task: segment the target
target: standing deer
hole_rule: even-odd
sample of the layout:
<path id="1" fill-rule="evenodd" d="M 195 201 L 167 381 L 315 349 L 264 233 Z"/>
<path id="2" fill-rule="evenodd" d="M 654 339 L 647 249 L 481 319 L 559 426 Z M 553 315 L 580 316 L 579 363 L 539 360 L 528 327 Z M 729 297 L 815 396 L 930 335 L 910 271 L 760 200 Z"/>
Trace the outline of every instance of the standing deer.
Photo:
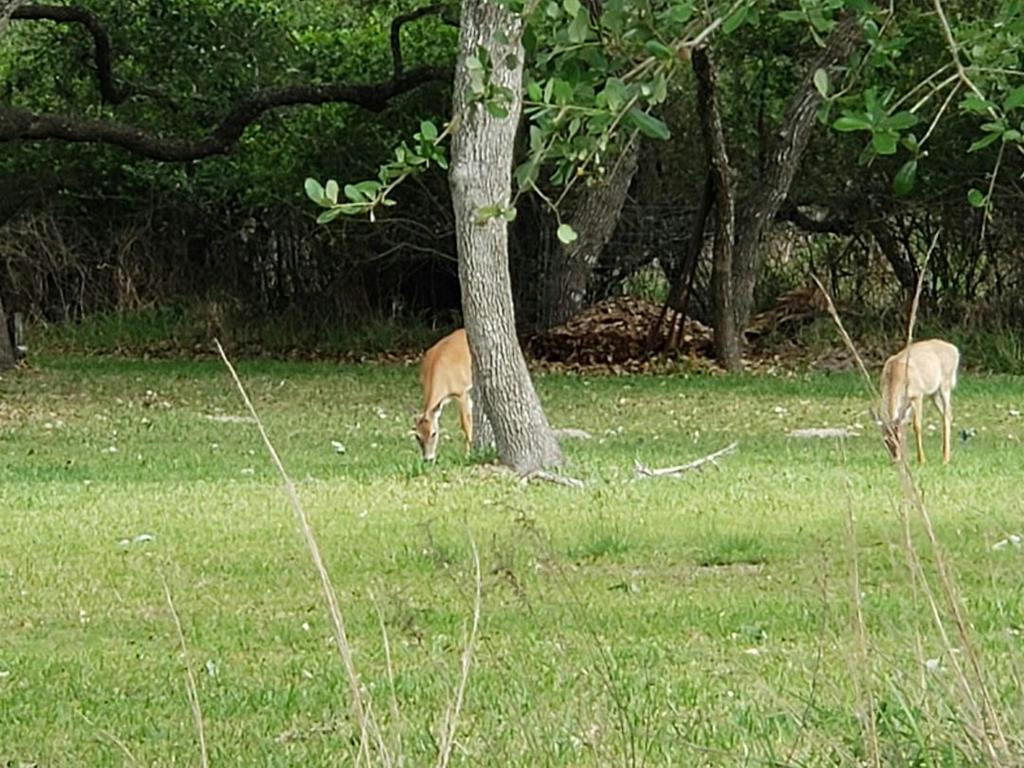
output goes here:
<path id="1" fill-rule="evenodd" d="M 443 408 L 450 400 L 455 399 L 459 407 L 461 426 L 466 439 L 468 449 L 472 442 L 472 367 L 467 337 L 464 329 L 458 329 L 435 344 L 425 353 L 421 368 L 421 381 L 424 398 L 423 410 L 416 420 L 415 434 L 421 448 L 424 461 L 435 461 L 439 432 L 439 421 Z"/>
<path id="2" fill-rule="evenodd" d="M 914 343 L 888 358 L 883 367 L 881 379 L 882 415 L 880 420 L 886 445 L 893 460 L 900 460 L 905 446 L 905 426 L 908 416 L 908 411 L 912 413 L 918 464 L 925 462 L 922 440 L 922 417 L 924 396 L 930 396 L 943 417 L 942 446 L 943 464 L 948 463 L 951 455 L 952 391 L 955 387 L 960 356 L 957 347 L 943 340 L 933 339 Z"/>

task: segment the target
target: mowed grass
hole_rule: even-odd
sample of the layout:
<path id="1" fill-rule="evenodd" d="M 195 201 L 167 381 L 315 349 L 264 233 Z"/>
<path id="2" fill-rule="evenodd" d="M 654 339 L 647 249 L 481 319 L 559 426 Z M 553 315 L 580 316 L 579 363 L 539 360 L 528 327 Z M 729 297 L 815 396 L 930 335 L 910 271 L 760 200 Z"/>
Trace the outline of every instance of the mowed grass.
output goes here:
<path id="1" fill-rule="evenodd" d="M 456 688 L 475 592 L 471 541 L 479 549 L 482 574 L 481 624 L 451 764 L 468 766 L 749 765 L 858 765 L 872 760 L 872 721 L 882 765 L 966 765 L 984 762 L 970 702 L 988 692 L 1012 751 L 1020 748 L 1024 549 L 998 541 L 1024 532 L 1021 501 L 1023 380 L 964 374 L 955 396 L 957 428 L 977 430 L 969 441 L 956 440 L 952 465 L 940 466 L 938 431 L 927 434 L 928 465 L 915 472 L 941 545 L 942 560 L 956 576 L 984 684 L 968 669 L 965 691 L 955 670 L 971 657 L 954 625 L 919 518 L 911 516 L 912 539 L 928 582 L 912 579 L 899 509 L 900 482 L 867 415 L 868 401 L 855 375 L 592 377 L 538 374 L 535 381 L 554 425 L 587 429 L 594 439 L 565 442 L 569 473 L 587 483 L 582 491 L 544 483 L 527 484 L 463 457 L 454 409 L 445 414 L 439 462 L 427 468 L 408 432 L 420 396 L 414 368 L 242 362 L 238 369 L 294 481 L 341 599 L 356 665 L 394 765 L 434 764 L 442 719 Z M 198 765 L 199 754 L 177 634 L 164 594 L 165 581 L 180 615 L 213 765 L 330 766 L 355 764 L 359 739 L 319 584 L 280 481 L 225 369 L 218 363 L 43 359 L 0 382 L 0 766 Z M 635 479 L 633 460 L 655 467 L 685 463 L 734 442 L 740 447 L 715 467 L 678 478 Z M 859 426 L 861 435 L 843 442 L 787 438 L 792 427 Z M 925 587 L 933 589 L 949 645 L 937 630 Z M 863 612 L 864 648 L 857 641 L 856 605 Z M 855 554 L 860 598 L 852 599 Z M 390 683 L 383 636 L 394 667 Z"/>

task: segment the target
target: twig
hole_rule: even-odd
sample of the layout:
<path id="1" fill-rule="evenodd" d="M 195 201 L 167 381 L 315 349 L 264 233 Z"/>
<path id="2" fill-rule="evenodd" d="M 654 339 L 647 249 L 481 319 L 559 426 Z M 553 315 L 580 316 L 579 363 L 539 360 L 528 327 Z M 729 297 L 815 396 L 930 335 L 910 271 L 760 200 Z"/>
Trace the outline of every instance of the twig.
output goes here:
<path id="1" fill-rule="evenodd" d="M 475 590 L 472 623 L 463 653 L 461 675 L 455 691 L 454 701 L 446 710 L 442 731 L 437 764 L 438 768 L 447 768 L 449 762 L 462 705 L 476 643 L 482 604 L 482 580 L 479 556 L 475 541 L 471 538 L 475 578 Z"/>
<path id="2" fill-rule="evenodd" d="M 634 460 L 634 469 L 637 477 L 653 477 L 671 475 L 679 475 L 691 470 L 698 469 L 708 464 L 718 467 L 716 460 L 722 456 L 733 452 L 738 448 L 738 442 L 734 442 L 729 445 L 713 453 L 683 465 L 663 468 L 649 468 L 638 460 Z"/>
<path id="3" fill-rule="evenodd" d="M 208 768 L 209 764 L 202 713 L 195 679 L 190 663 L 185 639 L 180 620 L 173 601 L 169 587 L 165 578 L 161 577 L 167 604 L 175 626 L 186 672 L 188 697 L 193 716 L 199 742 L 200 752 L 200 764 L 202 768 Z"/>
<path id="4" fill-rule="evenodd" d="M 869 657 L 860 583 L 859 565 L 850 490 L 851 483 L 847 476 L 847 498 L 845 525 L 851 563 L 851 580 L 850 584 L 853 615 L 851 619 L 853 623 L 856 653 L 856 664 L 851 676 L 858 703 L 863 709 L 862 716 L 865 727 L 871 763 L 876 768 L 881 766 L 874 699 L 869 686 L 870 670 L 866 669 Z M 863 681 L 858 674 L 858 670 L 864 675 Z"/>
<path id="5" fill-rule="evenodd" d="M 922 290 L 924 277 L 933 252 L 936 246 L 942 230 L 940 227 L 935 233 L 924 260 L 919 269 L 918 278 L 912 303 L 908 322 L 906 346 L 911 345 L 913 338 L 913 332 L 916 321 L 920 298 Z M 906 359 L 909 366 L 909 354 Z M 909 382 L 909 380 L 905 375 L 905 379 Z"/>
<path id="6" fill-rule="evenodd" d="M 264 426 L 236 372 L 219 341 L 214 338 L 214 343 L 235 384 L 248 410 L 255 421 L 268 452 L 282 479 L 286 493 L 298 521 L 312 561 L 319 576 L 323 593 L 330 615 L 336 648 L 349 679 L 351 692 L 351 702 L 360 730 L 360 750 L 369 762 L 367 742 L 372 725 L 363 698 L 362 686 L 354 664 L 343 617 L 332 582 L 324 564 L 313 532 L 292 481 L 268 436 Z"/>
<path id="7" fill-rule="evenodd" d="M 829 293 L 817 276 L 812 274 L 811 277 L 826 300 L 828 312 L 836 325 L 844 344 L 853 356 L 869 390 L 872 394 L 874 399 L 878 399 L 878 393 L 873 380 L 852 340 L 844 326 L 833 301 Z"/>
<path id="8" fill-rule="evenodd" d="M 123 752 L 131 765 L 139 765 L 137 760 L 127 746 L 121 739 L 111 732 L 99 726 L 83 713 L 79 710 L 75 710 L 78 715 L 88 724 L 97 730 L 97 732 L 109 739 L 113 743 Z"/>
<path id="9" fill-rule="evenodd" d="M 520 479 L 520 483 L 525 485 L 534 480 L 540 480 L 550 482 L 556 484 L 574 488 L 584 488 L 584 484 L 581 480 L 574 478 L 560 475 L 544 470 L 536 470 L 523 475 Z"/>
<path id="10" fill-rule="evenodd" d="M 402 755 L 401 715 L 397 699 L 394 674 L 394 670 L 389 639 L 382 609 L 372 592 L 370 592 L 371 601 L 374 605 L 377 612 L 380 625 L 385 656 L 386 668 L 390 691 L 390 698 L 391 714 L 394 721 L 394 726 L 396 737 L 396 754 Z"/>

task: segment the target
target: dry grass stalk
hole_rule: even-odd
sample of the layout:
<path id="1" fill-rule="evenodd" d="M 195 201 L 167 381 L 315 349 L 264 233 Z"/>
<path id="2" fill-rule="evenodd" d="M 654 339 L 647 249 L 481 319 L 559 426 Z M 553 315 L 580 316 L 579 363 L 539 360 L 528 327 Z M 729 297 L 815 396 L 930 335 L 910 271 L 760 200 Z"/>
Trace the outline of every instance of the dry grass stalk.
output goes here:
<path id="1" fill-rule="evenodd" d="M 120 749 L 125 756 L 129 764 L 135 766 L 139 764 L 134 755 L 125 743 L 115 734 L 107 730 L 100 727 L 80 710 L 76 710 L 76 713 L 89 725 L 95 729 L 100 734 L 109 740 Z"/>
<path id="2" fill-rule="evenodd" d="M 214 343 L 259 431 L 272 460 L 282 478 L 286 493 L 298 521 L 312 561 L 320 579 L 322 591 L 329 610 L 336 648 L 349 679 L 352 709 L 360 730 L 360 757 L 357 764 L 363 759 L 369 765 L 369 733 L 377 729 L 363 697 L 362 685 L 355 667 L 342 613 L 332 582 L 325 566 L 316 540 L 304 509 L 298 497 L 295 487 L 271 441 L 262 422 L 236 372 L 219 341 L 214 338 Z M 386 763 L 390 762 L 385 753 L 384 758 Z"/>
<path id="3" fill-rule="evenodd" d="M 166 601 L 176 629 L 186 673 L 187 692 L 199 743 L 200 753 L 200 767 L 205 768 L 209 765 L 203 718 L 195 679 L 189 659 L 186 642 L 179 617 L 175 607 L 167 580 L 162 578 L 163 585 Z"/>
<path id="4" fill-rule="evenodd" d="M 867 633 L 864 619 L 856 536 L 854 529 L 854 519 L 851 500 L 852 495 L 849 478 L 847 478 L 848 502 L 846 507 L 845 528 L 851 566 L 850 585 L 853 610 L 852 620 L 854 631 L 856 653 L 851 676 L 858 705 L 861 709 L 861 719 L 866 731 L 866 737 L 871 764 L 875 768 L 882 768 L 875 712 L 875 704 L 871 689 L 871 671 L 869 660 Z"/>
<path id="5" fill-rule="evenodd" d="M 475 588 L 472 622 L 463 652 L 460 678 L 456 687 L 453 701 L 446 710 L 441 729 L 441 738 L 437 764 L 438 768 L 447 768 L 455 741 L 455 735 L 467 685 L 473 654 L 475 650 L 482 605 L 482 579 L 478 552 L 475 542 L 471 539 L 474 566 Z"/>

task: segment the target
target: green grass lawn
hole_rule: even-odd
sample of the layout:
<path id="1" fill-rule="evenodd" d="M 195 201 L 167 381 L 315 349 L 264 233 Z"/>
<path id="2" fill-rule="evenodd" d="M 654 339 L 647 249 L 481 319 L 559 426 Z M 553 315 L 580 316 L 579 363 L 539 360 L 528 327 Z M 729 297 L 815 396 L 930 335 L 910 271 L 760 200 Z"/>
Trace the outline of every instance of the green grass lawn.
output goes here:
<path id="1" fill-rule="evenodd" d="M 966 444 L 957 438 L 951 466 L 940 466 L 938 431 L 927 434 L 928 465 L 915 472 L 949 569 L 955 574 L 984 684 L 979 683 L 953 622 L 919 517 L 911 517 L 912 537 L 928 585 L 912 578 L 899 510 L 900 482 L 867 415 L 868 401 L 854 375 L 595 377 L 539 374 L 535 380 L 553 424 L 587 429 L 594 439 L 567 442 L 568 473 L 586 482 L 583 491 L 544 483 L 527 485 L 464 458 L 454 408 L 445 414 L 439 462 L 426 468 L 409 433 L 420 393 L 414 368 L 244 362 L 238 368 L 310 516 L 344 611 L 356 664 L 395 765 L 418 766 L 436 763 L 440 724 L 455 688 L 474 600 L 472 540 L 480 552 L 483 597 L 480 630 L 451 764 L 464 766 L 869 765 L 876 746 L 881 765 L 983 765 L 971 701 L 989 695 L 1012 753 L 1020 755 L 1024 548 L 993 545 L 1024 530 L 1021 499 L 1024 392 L 1021 378 L 963 375 L 955 397 L 957 427 L 978 430 Z M 179 641 L 164 594 L 164 579 L 172 592 L 197 682 L 212 765 L 333 766 L 355 764 L 358 736 L 319 583 L 277 474 L 224 368 L 216 363 L 37 359 L 35 367 L 0 378 L 0 766 L 198 765 L 199 755 Z M 685 463 L 736 440 L 740 448 L 714 468 L 676 478 L 634 479 L 633 460 L 655 467 Z M 788 438 L 791 428 L 859 425 L 861 435 L 844 442 Z M 855 621 L 852 581 L 855 552 L 863 625 Z M 941 640 L 924 587 L 933 590 L 948 643 Z M 381 628 L 388 638 L 394 674 L 390 684 Z"/>

